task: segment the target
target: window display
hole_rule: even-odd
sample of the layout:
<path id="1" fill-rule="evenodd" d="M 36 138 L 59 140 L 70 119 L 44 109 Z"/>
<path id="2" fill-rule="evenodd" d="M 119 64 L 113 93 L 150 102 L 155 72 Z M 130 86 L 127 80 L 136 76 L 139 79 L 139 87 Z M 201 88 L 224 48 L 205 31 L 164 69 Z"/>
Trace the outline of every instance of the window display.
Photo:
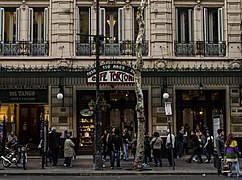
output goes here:
<path id="1" fill-rule="evenodd" d="M 84 109 L 80 111 L 79 126 L 79 146 L 82 147 L 88 148 L 92 148 L 93 142 L 94 123 L 94 121 L 92 112 L 87 109 Z"/>

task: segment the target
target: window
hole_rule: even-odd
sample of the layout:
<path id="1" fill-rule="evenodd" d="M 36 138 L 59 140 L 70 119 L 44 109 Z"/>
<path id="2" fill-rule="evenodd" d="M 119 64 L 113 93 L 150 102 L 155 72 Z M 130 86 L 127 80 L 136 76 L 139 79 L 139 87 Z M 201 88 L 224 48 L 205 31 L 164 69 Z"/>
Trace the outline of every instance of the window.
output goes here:
<path id="1" fill-rule="evenodd" d="M 190 43 L 192 40 L 193 42 L 193 10 L 189 8 L 176 8 L 176 41 L 179 43 Z"/>
<path id="2" fill-rule="evenodd" d="M 90 35 L 90 31 L 91 25 L 90 21 L 91 17 L 90 8 L 78 8 L 77 11 L 77 41 L 81 43 L 89 43 L 91 38 L 87 35 Z"/>
<path id="3" fill-rule="evenodd" d="M 205 56 L 225 56 L 226 54 L 226 46 L 224 41 L 223 24 L 223 9 L 221 8 L 215 9 L 217 8 L 204 8 L 204 32 L 205 52 Z"/>
<path id="4" fill-rule="evenodd" d="M 207 42 L 212 42 L 216 43 L 221 42 L 224 40 L 223 35 L 223 9 L 221 8 L 217 9 L 211 8 L 204 8 L 204 41 Z"/>
<path id="5" fill-rule="evenodd" d="M 17 41 L 19 41 L 19 21 L 20 15 L 19 17 L 20 12 L 18 7 L 16 10 L 11 8 L 0 8 L 0 41 L 3 42 L 9 43 L 13 43 Z"/>
<path id="6" fill-rule="evenodd" d="M 106 37 L 105 40 L 106 43 L 116 43 L 120 42 L 124 40 L 124 12 L 123 8 L 109 8 L 103 9 L 105 8 L 100 8 L 100 34 L 105 36 Z"/>
<path id="7" fill-rule="evenodd" d="M 176 35 L 175 52 L 176 56 L 194 56 L 194 51 L 195 53 L 193 42 L 193 9 L 189 8 L 176 8 Z"/>
<path id="8" fill-rule="evenodd" d="M 41 43 L 48 42 L 48 8 L 41 9 L 37 9 L 29 8 L 29 18 L 28 41 L 30 42 L 37 43 Z"/>

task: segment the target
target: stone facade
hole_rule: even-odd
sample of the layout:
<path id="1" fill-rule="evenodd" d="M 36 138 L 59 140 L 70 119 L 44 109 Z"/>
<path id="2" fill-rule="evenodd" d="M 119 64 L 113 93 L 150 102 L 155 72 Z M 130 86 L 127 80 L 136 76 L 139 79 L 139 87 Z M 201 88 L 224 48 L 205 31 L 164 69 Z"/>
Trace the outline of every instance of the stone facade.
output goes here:
<path id="1" fill-rule="evenodd" d="M 171 68 L 201 67 L 203 68 L 240 66 L 242 51 L 242 0 L 156 0 L 149 0 L 145 13 L 146 31 L 145 39 L 148 43 L 148 53 L 143 56 L 145 67 L 158 69 Z M 29 8 L 38 9 L 48 8 L 48 23 L 43 27 L 47 28 L 46 34 L 48 38 L 48 53 L 40 56 L 31 56 L 31 53 L 21 53 L 11 56 L 0 54 L 0 62 L 2 66 L 16 66 L 23 67 L 34 66 L 77 67 L 87 67 L 95 63 L 95 46 L 90 46 L 91 52 L 89 56 L 83 56 L 77 55 L 78 23 L 78 8 L 89 8 L 90 26 L 89 35 L 95 35 L 96 25 L 96 1 L 80 0 L 44 0 L 40 1 L 36 0 L 1 0 L 0 6 L 6 10 L 19 8 L 20 15 L 19 22 L 19 40 L 28 44 L 29 27 L 30 17 L 28 13 Z M 64 89 L 66 95 L 65 102 L 65 110 L 61 112 L 61 104 L 56 98 L 56 94 L 59 90 L 58 83 L 49 87 L 49 109 L 52 120 L 52 125 L 58 126 L 58 117 L 61 114 L 67 118 L 67 125 L 77 137 L 76 118 L 76 101 L 75 99 L 76 91 L 85 88 L 94 90 L 95 86 L 89 87 L 85 85 L 67 84 Z M 133 7 L 138 7 L 140 1 L 134 0 L 128 0 L 124 1 L 100 0 L 100 4 L 101 8 L 123 8 L 124 42 L 128 42 L 133 41 L 134 15 Z M 223 40 L 216 42 L 217 46 L 207 46 L 205 40 L 205 17 L 204 12 L 205 7 L 208 11 L 211 9 L 218 13 L 220 8 L 222 8 L 222 25 L 217 28 Z M 161 84 L 151 85 L 145 85 L 145 88 L 149 90 L 149 98 L 148 102 L 154 105 L 148 107 L 149 129 L 150 133 L 156 130 L 157 112 L 162 105 L 161 87 L 162 81 L 160 81 Z M 192 9 L 192 40 L 187 43 L 177 43 L 178 31 L 178 26 L 177 13 L 180 9 Z M 229 131 L 233 128 L 229 126 L 231 114 L 240 114 L 241 107 L 237 104 L 230 103 L 231 98 L 239 96 L 239 84 L 235 84 L 234 87 L 230 84 L 223 84 L 220 86 L 209 84 L 206 89 L 222 89 L 226 91 L 226 118 L 228 122 L 227 130 Z M 171 99 L 174 104 L 174 117 L 173 128 L 177 131 L 176 122 L 176 90 L 182 89 L 193 90 L 197 90 L 197 84 L 188 83 L 178 84 L 167 82 L 167 90 L 171 95 Z M 129 52 L 118 56 L 110 55 L 100 55 L 100 62 L 135 62 L 136 57 Z M 194 55 L 184 53 L 177 56 L 177 51 L 183 51 L 185 46 L 188 52 L 190 47 Z M 210 47 L 212 47 L 216 50 L 224 52 L 216 54 L 206 54 Z M 24 51 L 29 48 L 23 48 L 19 51 Z M 179 49 L 180 45 L 184 48 Z M 236 91 L 231 90 L 235 87 Z M 132 86 L 127 89 L 133 89 Z M 222 30 L 218 29 L 222 26 Z M 6 43 L 2 40 L 2 44 Z"/>

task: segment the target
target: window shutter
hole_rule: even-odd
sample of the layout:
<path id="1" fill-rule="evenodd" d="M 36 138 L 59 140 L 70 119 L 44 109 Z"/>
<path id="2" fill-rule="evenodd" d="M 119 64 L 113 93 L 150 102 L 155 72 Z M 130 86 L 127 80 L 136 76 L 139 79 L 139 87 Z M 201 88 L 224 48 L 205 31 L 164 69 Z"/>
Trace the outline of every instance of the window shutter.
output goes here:
<path id="1" fill-rule="evenodd" d="M 105 26 L 106 22 L 105 17 L 105 9 L 104 8 L 100 8 L 100 18 L 99 25 L 100 25 L 99 29 L 100 35 L 104 35 L 104 37 L 106 32 L 105 31 Z M 107 38 L 104 38 L 104 42 L 105 40 Z"/>
<path id="2" fill-rule="evenodd" d="M 48 42 L 49 40 L 49 10 L 50 9 L 46 8 L 44 10 L 44 42 Z"/>
<path id="3" fill-rule="evenodd" d="M 20 8 L 17 8 L 16 11 L 16 41 L 20 41 L 20 17 L 21 13 L 20 12 Z"/>
<path id="4" fill-rule="evenodd" d="M 80 43 L 80 14 L 79 7 L 77 7 L 76 10 L 76 15 L 77 23 L 76 21 L 77 27 L 76 26 L 77 30 L 76 28 L 77 36 L 77 38 L 76 36 L 77 40 L 77 43 Z"/>
<path id="5" fill-rule="evenodd" d="M 4 42 L 4 9 L 2 8 L 0 8 L 0 42 Z"/>
<path id="6" fill-rule="evenodd" d="M 192 9 L 188 9 L 188 23 L 189 37 L 188 36 L 189 40 L 188 38 L 189 42 L 191 42 L 193 41 L 193 13 L 192 15 L 193 11 Z"/>
<path id="7" fill-rule="evenodd" d="M 179 42 L 179 10 L 180 9 L 176 8 L 176 41 Z"/>
<path id="8" fill-rule="evenodd" d="M 208 39 L 209 35 L 208 37 L 209 31 L 208 26 L 209 22 L 208 17 L 208 12 L 207 8 L 204 8 L 204 19 L 203 17 L 204 23 L 204 41 L 207 42 L 208 42 Z"/>
<path id="9" fill-rule="evenodd" d="M 118 41 L 120 42 L 124 41 L 124 10 L 123 8 L 119 8 L 118 11 Z"/>
<path id="10" fill-rule="evenodd" d="M 135 8 L 132 8 L 132 39 L 135 43 L 136 41 L 136 31 L 135 26 L 136 18 L 135 13 L 136 15 L 135 10 Z"/>
<path id="11" fill-rule="evenodd" d="M 224 20 L 223 15 L 223 10 L 224 9 L 220 8 L 218 10 L 218 41 L 221 42 L 224 40 L 223 25 L 223 18 Z"/>
<path id="12" fill-rule="evenodd" d="M 28 20 L 29 20 L 28 23 L 28 40 L 29 42 L 33 42 L 33 9 L 31 8 L 29 8 L 29 13 L 28 17 L 29 15 Z"/>

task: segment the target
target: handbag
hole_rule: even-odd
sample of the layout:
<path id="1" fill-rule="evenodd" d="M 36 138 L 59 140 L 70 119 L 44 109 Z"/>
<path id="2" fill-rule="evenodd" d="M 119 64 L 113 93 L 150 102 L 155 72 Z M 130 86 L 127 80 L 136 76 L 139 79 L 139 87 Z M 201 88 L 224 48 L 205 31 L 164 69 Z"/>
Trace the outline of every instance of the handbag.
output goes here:
<path id="1" fill-rule="evenodd" d="M 156 140 L 152 142 L 151 145 L 151 149 L 153 149 L 153 147 L 158 137 L 155 139 Z"/>

